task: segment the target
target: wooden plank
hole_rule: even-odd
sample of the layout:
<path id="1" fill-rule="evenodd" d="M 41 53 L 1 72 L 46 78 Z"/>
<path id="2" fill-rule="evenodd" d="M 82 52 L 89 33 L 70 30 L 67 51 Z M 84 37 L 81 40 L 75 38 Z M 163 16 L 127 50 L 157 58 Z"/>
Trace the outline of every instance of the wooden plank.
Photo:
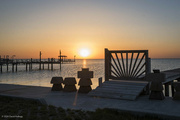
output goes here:
<path id="1" fill-rule="evenodd" d="M 147 83 L 142 84 L 138 84 L 137 82 L 137 84 L 133 83 L 128 83 L 130 84 L 126 83 L 117 84 L 109 83 L 103 83 L 103 85 L 115 85 L 116 86 L 121 85 L 134 86 L 143 86 L 147 84 Z"/>
<path id="2" fill-rule="evenodd" d="M 148 82 L 143 82 L 143 83 L 140 81 L 134 82 L 130 81 L 126 82 L 123 80 L 121 81 L 105 81 L 101 87 L 97 87 L 95 90 L 91 91 L 88 95 L 93 96 L 103 97 L 119 99 L 134 100 L 137 98 L 146 86 L 147 86 Z"/>
<path id="3" fill-rule="evenodd" d="M 137 80 L 112 80 L 109 82 L 113 82 L 111 83 L 116 82 L 122 82 L 135 83 L 147 83 L 147 81 Z"/>
<path id="4" fill-rule="evenodd" d="M 100 88 L 102 89 L 96 89 L 96 92 L 103 92 L 101 93 L 106 92 L 110 94 L 124 94 L 135 95 L 139 95 L 142 90 L 133 90 L 135 91 L 131 90 L 116 90 L 104 88 Z"/>
<path id="5" fill-rule="evenodd" d="M 108 94 L 107 92 L 107 95 L 104 91 L 103 93 L 98 92 L 100 93 L 90 92 L 89 95 L 92 96 L 102 97 L 109 98 L 119 99 L 126 100 L 134 100 L 138 97 L 134 95 L 118 94 Z"/>
<path id="6" fill-rule="evenodd" d="M 108 52 L 113 53 L 140 53 L 138 52 L 143 53 L 144 53 L 148 51 L 149 50 L 112 50 Z"/>
<path id="7" fill-rule="evenodd" d="M 179 78 L 180 78 L 180 72 L 176 72 L 170 71 L 172 72 L 167 71 L 165 71 L 161 73 L 164 73 L 166 76 L 166 78 L 165 82 L 162 83 L 167 83 L 173 81 L 171 80 L 175 80 Z"/>
<path id="8" fill-rule="evenodd" d="M 114 90 L 112 89 L 117 90 L 126 91 L 127 90 L 138 91 L 146 88 L 146 86 L 137 88 L 138 87 L 123 87 L 125 86 L 121 87 L 113 87 L 113 88 L 110 86 L 104 86 L 100 88 L 104 89 L 108 89 L 112 90 L 110 89 Z"/>
<path id="9" fill-rule="evenodd" d="M 133 86 L 114 86 L 108 85 L 104 85 L 99 88 L 106 88 L 112 89 L 110 88 L 115 89 L 123 89 L 136 90 L 145 88 L 147 85 L 139 87 Z M 100 87 L 96 87 L 98 88 Z"/>
<path id="10" fill-rule="evenodd" d="M 110 85 L 106 84 L 108 85 L 103 85 L 102 87 L 114 88 L 118 89 L 122 88 L 127 89 L 125 88 L 130 89 L 140 89 L 145 87 L 147 85 L 142 86 L 138 86 L 132 85 L 131 86 L 127 85 Z"/>
<path id="11" fill-rule="evenodd" d="M 124 81 L 118 82 L 112 82 L 114 81 L 111 82 L 107 83 L 109 82 L 105 82 L 103 83 L 114 84 L 124 84 L 135 85 L 133 84 L 139 85 L 143 85 L 149 83 L 147 81 L 143 83 L 139 82 L 129 81 L 128 82 Z"/>
<path id="12" fill-rule="evenodd" d="M 134 90 L 142 89 L 146 87 L 145 86 L 141 87 L 134 87 L 136 86 L 132 87 L 134 86 L 130 87 L 122 86 L 121 87 L 111 86 L 102 86 L 102 88 L 106 88 L 109 89 L 107 88 L 112 89 L 110 88 L 115 89 L 121 89 L 119 90 L 123 89 Z"/>
<path id="13" fill-rule="evenodd" d="M 103 89 L 107 90 L 105 89 L 109 90 L 120 91 L 139 91 L 143 90 L 146 86 L 140 88 L 128 87 L 129 88 L 123 87 L 113 87 L 105 86 L 101 86 L 103 87 L 98 87 L 95 89 Z"/>
<path id="14" fill-rule="evenodd" d="M 122 82 L 124 81 L 120 82 L 114 82 L 112 81 L 108 82 L 106 81 L 102 84 L 110 84 L 115 85 L 113 84 L 118 85 L 122 84 L 125 85 L 130 85 L 143 86 L 147 84 L 148 82 L 141 83 L 139 82 L 140 83 L 136 82 L 138 83 L 132 81 L 130 82 Z"/>

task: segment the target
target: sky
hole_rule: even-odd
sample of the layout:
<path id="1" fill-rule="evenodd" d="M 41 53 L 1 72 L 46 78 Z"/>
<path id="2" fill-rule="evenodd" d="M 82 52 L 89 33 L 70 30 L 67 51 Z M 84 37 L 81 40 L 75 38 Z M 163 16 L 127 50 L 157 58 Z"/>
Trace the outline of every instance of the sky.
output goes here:
<path id="1" fill-rule="evenodd" d="M 68 58 L 73 58 L 75 54 L 78 59 L 84 58 L 80 53 L 81 49 L 88 49 L 90 53 L 86 58 L 93 59 L 104 59 L 104 48 L 108 48 L 110 50 L 149 50 L 149 56 L 152 58 L 180 58 L 180 0 L 0 0 L 0 54 L 2 58 L 5 54 L 11 56 L 16 54 L 16 58 L 38 58 L 40 50 L 42 53 L 42 58 L 49 58 L 53 57 L 56 58 L 59 54 L 59 50 L 61 50 L 62 54 L 68 56 Z"/>

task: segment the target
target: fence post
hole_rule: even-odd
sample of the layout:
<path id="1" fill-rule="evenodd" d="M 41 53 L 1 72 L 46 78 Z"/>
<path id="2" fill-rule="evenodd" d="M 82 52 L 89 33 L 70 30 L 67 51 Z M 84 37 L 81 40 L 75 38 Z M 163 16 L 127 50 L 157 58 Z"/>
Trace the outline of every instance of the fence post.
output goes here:
<path id="1" fill-rule="evenodd" d="M 165 83 L 165 96 L 169 96 L 169 83 Z"/>
<path id="2" fill-rule="evenodd" d="M 12 63 L 12 72 L 14 72 L 14 63 Z"/>
<path id="3" fill-rule="evenodd" d="M 147 68 L 147 73 L 151 73 L 151 58 L 148 58 L 148 62 L 147 64 L 148 70 Z"/>
<path id="4" fill-rule="evenodd" d="M 146 61 L 146 75 L 149 73 L 151 73 L 151 58 L 149 58 L 148 49 L 146 52 L 146 59 L 145 57 Z"/>
<path id="5" fill-rule="evenodd" d="M 99 87 L 103 86 L 102 85 L 102 77 L 101 77 L 97 80 L 99 80 Z"/>
<path id="6" fill-rule="evenodd" d="M 105 81 L 109 81 L 110 75 L 110 69 L 111 65 L 110 67 L 111 59 L 111 58 L 109 50 L 106 48 L 105 49 Z"/>

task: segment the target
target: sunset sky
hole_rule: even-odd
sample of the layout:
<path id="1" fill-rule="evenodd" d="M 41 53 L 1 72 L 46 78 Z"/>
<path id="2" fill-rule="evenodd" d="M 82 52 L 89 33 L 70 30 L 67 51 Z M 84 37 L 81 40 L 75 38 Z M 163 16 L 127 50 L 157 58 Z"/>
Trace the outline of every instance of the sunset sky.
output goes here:
<path id="1" fill-rule="evenodd" d="M 73 58 L 75 54 L 77 59 L 83 57 L 80 53 L 81 49 L 88 49 L 91 54 L 85 58 L 97 59 L 104 58 L 104 48 L 107 48 L 111 50 L 147 49 L 151 58 L 180 58 L 180 0 L 0 0 L 0 54 L 3 58 L 4 55 L 16 55 L 16 58 L 39 58 L 39 51 L 43 52 L 42 57 L 44 58 L 53 57 L 57 58 L 60 49 L 63 54 L 68 56 L 68 58 Z"/>

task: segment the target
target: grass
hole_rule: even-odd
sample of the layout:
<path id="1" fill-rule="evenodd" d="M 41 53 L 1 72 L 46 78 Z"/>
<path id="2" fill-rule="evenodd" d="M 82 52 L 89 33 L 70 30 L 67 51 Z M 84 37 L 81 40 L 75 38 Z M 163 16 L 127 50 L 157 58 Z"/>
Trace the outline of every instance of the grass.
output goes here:
<path id="1" fill-rule="evenodd" d="M 39 102 L 38 101 L 25 99 L 8 97 L 0 96 L 0 120 L 10 120 L 14 119 L 31 120 L 161 120 L 161 119 L 157 117 L 147 116 L 141 116 L 133 115 L 129 113 L 124 113 L 117 110 L 107 109 L 108 108 L 102 109 L 96 109 L 96 111 L 95 112 L 79 110 L 66 109 L 60 108 L 62 107 L 57 107 L 50 105 L 43 105 Z"/>

